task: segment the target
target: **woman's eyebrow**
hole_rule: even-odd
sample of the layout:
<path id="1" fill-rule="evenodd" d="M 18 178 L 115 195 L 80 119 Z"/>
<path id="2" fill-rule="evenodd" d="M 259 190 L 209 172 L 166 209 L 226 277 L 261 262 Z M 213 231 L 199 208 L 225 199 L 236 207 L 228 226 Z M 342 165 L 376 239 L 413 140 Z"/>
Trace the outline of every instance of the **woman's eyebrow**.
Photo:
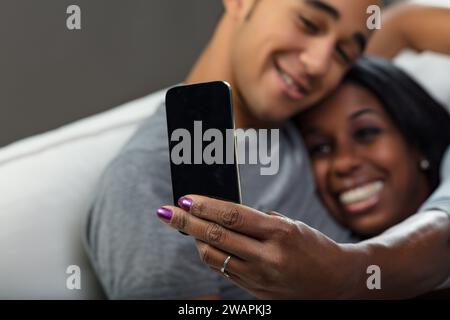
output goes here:
<path id="1" fill-rule="evenodd" d="M 304 0 L 305 3 L 329 15 L 330 16 L 335 20 L 339 20 L 341 17 L 341 15 L 337 9 L 323 1 L 319 0 Z"/>
<path id="2" fill-rule="evenodd" d="M 359 110 L 355 112 L 350 115 L 350 119 L 353 119 L 361 116 L 365 114 L 370 113 L 376 114 L 376 111 L 370 108 L 364 108 L 366 109 Z"/>

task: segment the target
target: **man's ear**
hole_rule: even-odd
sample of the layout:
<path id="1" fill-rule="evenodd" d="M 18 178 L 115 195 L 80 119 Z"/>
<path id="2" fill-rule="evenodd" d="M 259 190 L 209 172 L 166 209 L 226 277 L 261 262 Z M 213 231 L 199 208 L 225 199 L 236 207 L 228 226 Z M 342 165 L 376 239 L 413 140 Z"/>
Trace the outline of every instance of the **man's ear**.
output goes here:
<path id="1" fill-rule="evenodd" d="M 240 20 L 244 20 L 248 15 L 254 8 L 255 7 L 255 3 L 259 1 L 260 0 L 223 0 L 223 4 L 225 9 L 226 14 L 233 18 L 234 19 Z"/>

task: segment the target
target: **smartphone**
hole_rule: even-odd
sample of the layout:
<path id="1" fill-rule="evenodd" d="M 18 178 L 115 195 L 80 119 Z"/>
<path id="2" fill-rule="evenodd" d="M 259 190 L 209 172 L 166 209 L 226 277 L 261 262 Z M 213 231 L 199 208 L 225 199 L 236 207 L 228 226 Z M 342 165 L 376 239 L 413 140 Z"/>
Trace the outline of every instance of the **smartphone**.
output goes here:
<path id="1" fill-rule="evenodd" d="M 219 81 L 198 84 L 178 86 L 170 89 L 166 95 L 166 111 L 169 145 L 169 151 L 173 196 L 173 200 L 176 206 L 179 198 L 188 194 L 197 194 L 242 204 L 238 162 L 237 158 L 231 87 L 228 83 Z"/>

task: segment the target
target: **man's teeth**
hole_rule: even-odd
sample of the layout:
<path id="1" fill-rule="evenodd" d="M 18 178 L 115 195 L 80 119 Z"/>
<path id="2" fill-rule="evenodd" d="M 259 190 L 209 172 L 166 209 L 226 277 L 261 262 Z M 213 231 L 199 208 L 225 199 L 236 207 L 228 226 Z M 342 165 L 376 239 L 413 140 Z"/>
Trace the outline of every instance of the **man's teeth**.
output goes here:
<path id="1" fill-rule="evenodd" d="M 281 72 L 281 75 L 283 79 L 286 83 L 287 84 L 291 86 L 295 86 L 294 80 L 288 75 L 283 72 Z"/>
<path id="2" fill-rule="evenodd" d="M 296 90 L 300 91 L 300 89 L 293 79 L 292 77 L 291 77 L 287 74 L 280 70 L 279 71 L 279 72 L 282 78 L 287 85 Z"/>
<path id="3" fill-rule="evenodd" d="M 360 202 L 368 199 L 373 196 L 377 193 L 383 188 L 384 184 L 381 180 L 376 182 L 372 183 L 341 193 L 339 197 L 341 203 L 345 205 Z"/>

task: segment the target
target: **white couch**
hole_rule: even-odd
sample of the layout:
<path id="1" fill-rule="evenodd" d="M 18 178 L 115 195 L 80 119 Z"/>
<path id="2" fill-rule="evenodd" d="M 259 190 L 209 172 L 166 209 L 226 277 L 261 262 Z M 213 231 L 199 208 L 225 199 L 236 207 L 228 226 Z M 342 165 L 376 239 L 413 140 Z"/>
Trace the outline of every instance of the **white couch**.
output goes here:
<path id="1" fill-rule="evenodd" d="M 139 124 L 154 111 L 154 99 L 159 99 L 166 93 L 162 91 L 157 94 L 136 101 L 44 134 L 29 138 L 0 149 L 0 299 L 100 299 L 104 296 L 83 249 L 82 236 L 84 221 L 92 200 L 98 179 L 106 166 L 135 131 Z M 71 274 L 66 273 L 67 268 L 72 265 L 80 266 L 81 289 L 69 290 L 66 286 L 66 281 Z"/>

